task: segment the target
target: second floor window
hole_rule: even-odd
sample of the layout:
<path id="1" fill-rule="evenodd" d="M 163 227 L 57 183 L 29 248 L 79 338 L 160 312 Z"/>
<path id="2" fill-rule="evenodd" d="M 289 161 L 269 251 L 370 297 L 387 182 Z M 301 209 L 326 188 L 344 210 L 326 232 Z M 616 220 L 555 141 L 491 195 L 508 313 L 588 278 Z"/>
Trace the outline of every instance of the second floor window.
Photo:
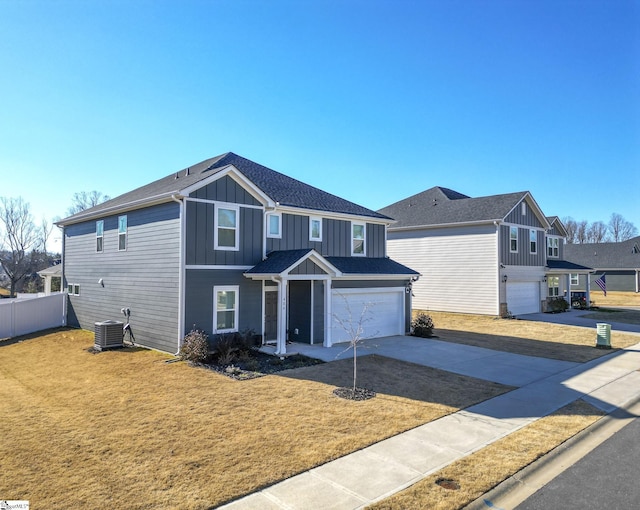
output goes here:
<path id="1" fill-rule="evenodd" d="M 233 250 L 237 251 L 239 248 L 239 230 L 238 226 L 239 208 L 231 206 L 216 206 L 215 211 L 215 228 L 214 239 L 215 249 L 224 250 Z"/>
<path id="2" fill-rule="evenodd" d="M 267 216 L 267 237 L 274 238 L 281 238 L 281 215 L 273 213 L 269 213 Z"/>
<path id="3" fill-rule="evenodd" d="M 127 244 L 127 215 L 122 215 L 124 216 L 119 216 L 118 221 L 118 251 L 122 251 L 126 250 Z"/>
<path id="4" fill-rule="evenodd" d="M 96 221 L 96 251 L 99 252 L 103 252 L 104 227 L 104 222 L 103 220 L 100 220 Z"/>
<path id="5" fill-rule="evenodd" d="M 352 223 L 352 255 L 366 255 L 365 249 L 366 225 L 363 223 Z"/>
<path id="6" fill-rule="evenodd" d="M 548 237 L 547 239 L 548 257 L 552 257 L 555 258 L 559 257 L 559 239 L 555 237 Z"/>
<path id="7" fill-rule="evenodd" d="M 532 229 L 531 231 L 530 229 L 530 253 L 532 254 L 536 254 L 537 252 L 537 231 Z"/>
<path id="8" fill-rule="evenodd" d="M 322 241 L 322 218 L 311 217 L 309 223 L 309 237 L 310 241 Z"/>
<path id="9" fill-rule="evenodd" d="M 518 228 L 516 227 L 510 227 L 510 252 L 514 252 L 514 253 L 518 252 Z"/>

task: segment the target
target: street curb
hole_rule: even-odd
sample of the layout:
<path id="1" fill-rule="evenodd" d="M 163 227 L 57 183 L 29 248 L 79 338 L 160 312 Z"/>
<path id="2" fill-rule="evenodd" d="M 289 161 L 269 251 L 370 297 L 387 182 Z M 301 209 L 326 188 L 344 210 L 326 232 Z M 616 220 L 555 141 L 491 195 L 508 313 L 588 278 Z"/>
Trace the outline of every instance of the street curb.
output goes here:
<path id="1" fill-rule="evenodd" d="M 640 415 L 640 395 L 638 395 L 569 439 L 504 481 L 463 508 L 465 510 L 485 510 L 489 508 L 496 510 L 508 510 L 514 508 L 547 484 L 561 473 L 572 466 L 594 449 L 631 422 L 633 418 Z"/>

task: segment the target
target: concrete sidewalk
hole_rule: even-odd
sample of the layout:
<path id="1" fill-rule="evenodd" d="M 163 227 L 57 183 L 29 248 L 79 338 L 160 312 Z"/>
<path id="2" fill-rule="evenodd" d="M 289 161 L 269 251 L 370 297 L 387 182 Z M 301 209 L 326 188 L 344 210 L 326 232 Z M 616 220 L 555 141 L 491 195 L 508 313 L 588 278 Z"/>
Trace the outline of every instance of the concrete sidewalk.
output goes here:
<path id="1" fill-rule="evenodd" d="M 609 413 L 640 395 L 640 344 L 584 364 L 568 363 L 503 353 L 474 347 L 455 345 L 455 356 L 437 341 L 402 337 L 400 341 L 420 342 L 406 347 L 412 349 L 409 361 L 486 379 L 518 386 L 515 390 L 398 435 L 288 479 L 222 507 L 232 510 L 257 509 L 358 509 L 385 498 L 411 485 L 451 463 L 478 450 L 487 445 L 580 398 Z M 388 342 L 377 340 L 372 350 L 381 355 L 390 356 L 385 352 L 398 337 Z M 396 343 L 396 359 L 402 350 Z M 510 375 L 501 377 L 501 370 Z M 447 362 L 448 357 L 459 358 Z"/>

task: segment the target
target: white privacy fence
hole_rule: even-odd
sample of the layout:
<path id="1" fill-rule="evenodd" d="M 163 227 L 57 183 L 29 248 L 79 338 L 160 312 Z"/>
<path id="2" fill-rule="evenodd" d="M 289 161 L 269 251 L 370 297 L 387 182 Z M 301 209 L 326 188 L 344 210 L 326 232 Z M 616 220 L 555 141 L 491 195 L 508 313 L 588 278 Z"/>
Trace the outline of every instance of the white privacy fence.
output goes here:
<path id="1" fill-rule="evenodd" d="M 66 304 L 67 296 L 65 292 L 41 297 L 10 299 L 0 299 L 0 339 L 14 337 L 52 328 L 66 325 Z"/>

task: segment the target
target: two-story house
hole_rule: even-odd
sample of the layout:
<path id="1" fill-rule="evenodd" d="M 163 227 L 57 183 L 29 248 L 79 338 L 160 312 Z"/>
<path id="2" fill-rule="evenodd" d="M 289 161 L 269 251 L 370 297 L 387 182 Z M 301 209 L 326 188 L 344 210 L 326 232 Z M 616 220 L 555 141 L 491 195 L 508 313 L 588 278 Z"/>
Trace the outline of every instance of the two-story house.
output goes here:
<path id="1" fill-rule="evenodd" d="M 378 210 L 382 214 L 398 220 L 388 228 L 388 253 L 394 259 L 415 269 L 426 276 L 415 284 L 413 304 L 416 309 L 505 316 L 509 313 L 516 315 L 544 311 L 548 298 L 559 296 L 564 297 L 569 286 L 569 272 L 587 272 L 588 268 L 572 265 L 570 271 L 562 257 L 565 232 L 559 220 L 555 217 L 551 225 L 529 191 L 474 198 L 446 188 L 434 187 Z"/>
<path id="2" fill-rule="evenodd" d="M 263 342 L 275 342 L 278 353 L 286 353 L 286 341 L 317 343 L 327 346 L 350 339 L 340 324 L 357 323 L 365 306 L 370 310 L 364 320 L 364 337 L 400 335 L 410 330 L 411 284 L 420 274 L 388 258 L 386 251 L 386 234 L 391 218 L 306 184 L 234 154 L 228 153 L 202 162 L 58 222 L 63 228 L 63 278 L 69 295 L 68 324 L 92 330 L 96 322 L 122 318 L 125 312 L 137 344 L 172 353 L 178 352 L 182 337 L 195 326 L 212 336 L 250 329 L 262 336 Z"/>

